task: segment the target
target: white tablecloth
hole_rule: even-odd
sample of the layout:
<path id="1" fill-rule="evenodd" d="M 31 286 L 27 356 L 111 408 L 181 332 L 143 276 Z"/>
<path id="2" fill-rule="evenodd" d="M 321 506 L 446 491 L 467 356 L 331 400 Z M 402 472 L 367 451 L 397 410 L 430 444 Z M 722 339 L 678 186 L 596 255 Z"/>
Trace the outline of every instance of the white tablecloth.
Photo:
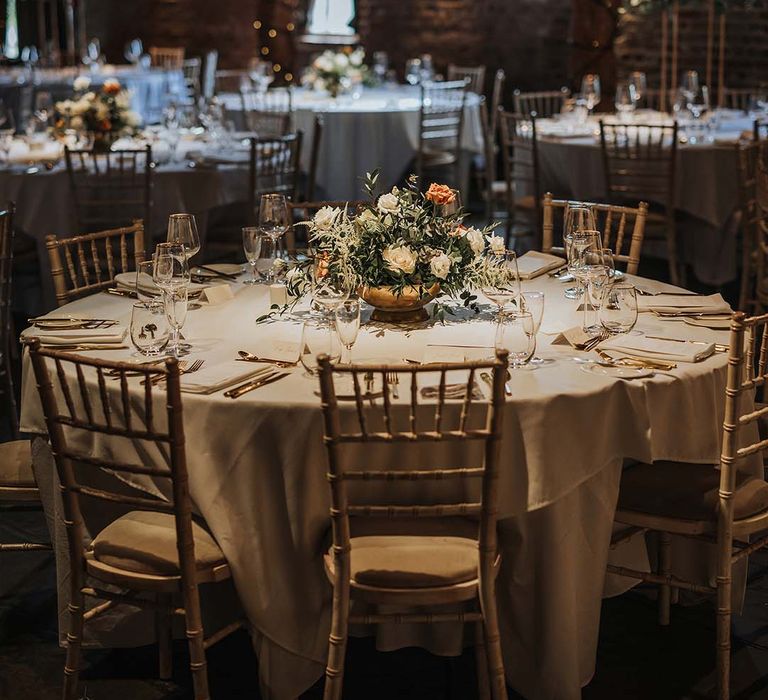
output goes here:
<path id="1" fill-rule="evenodd" d="M 601 599 L 622 461 L 675 459 L 708 464 L 718 461 L 726 362 L 724 353 L 644 380 L 622 381 L 589 374 L 572 358 L 583 353 L 550 344 L 554 336 L 539 333 L 537 355 L 552 361 L 532 370 L 513 371 L 505 418 L 500 481 L 500 538 L 503 561 L 497 589 L 508 683 L 529 699 L 576 700 L 594 672 Z M 221 394 L 184 396 L 184 418 L 192 498 L 230 562 L 238 594 L 251 624 L 265 697 L 294 698 L 321 676 L 326 652 L 331 590 L 323 571 L 322 556 L 329 542 L 329 499 L 317 384 L 296 368 L 289 377 L 232 401 Z M 232 362 L 238 349 L 254 350 L 286 335 L 290 320 L 256 324 L 254 320 L 268 308 L 264 289 L 239 286 L 234 301 L 190 312 L 183 333 L 195 347 L 192 357 L 204 357 L 209 364 Z M 354 349 L 355 358 L 390 360 L 419 356 L 427 343 L 493 343 L 493 325 L 485 312 L 481 317 L 409 332 L 381 326 L 364 326 Z M 416 642 L 443 654 L 459 650 L 459 629 L 382 629 L 377 640 L 382 649 Z M 562 298 L 563 285 L 544 276 L 523 286 L 547 292 L 543 330 L 579 324 L 574 302 Z M 638 327 L 649 334 L 726 341 L 728 335 L 642 314 Z M 130 305 L 126 300 L 101 294 L 76 302 L 62 311 L 126 320 Z M 24 363 L 22 422 L 24 431 L 43 433 L 43 423 L 28 357 Z M 38 455 L 34 464 L 41 482 L 51 483 L 51 462 Z M 65 550 L 59 552 L 60 582 L 66 581 Z M 422 455 L 428 460 L 452 458 L 432 449 Z M 107 353 L 113 360 L 131 356 L 127 350 Z M 379 455 L 368 448 L 366 458 L 372 467 Z M 62 588 L 60 609 L 65 610 L 67 590 Z M 52 488 L 45 505 L 53 513 Z M 56 522 L 57 542 L 61 543 L 61 522 Z M 108 628 L 98 639 L 109 645 Z M 705 565 L 699 573 L 712 575 Z"/>

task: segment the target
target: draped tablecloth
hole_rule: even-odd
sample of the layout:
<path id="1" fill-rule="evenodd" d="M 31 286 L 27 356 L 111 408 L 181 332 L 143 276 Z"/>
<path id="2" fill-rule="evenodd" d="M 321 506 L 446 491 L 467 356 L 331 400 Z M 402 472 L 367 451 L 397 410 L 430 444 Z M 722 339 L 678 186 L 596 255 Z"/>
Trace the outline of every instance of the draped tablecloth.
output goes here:
<path id="1" fill-rule="evenodd" d="M 680 144 L 677 153 L 675 205 L 677 209 L 695 218 L 695 222 L 678 224 L 678 234 L 681 238 L 680 259 L 692 266 L 697 278 L 704 283 L 718 286 L 734 280 L 737 275 L 737 236 L 738 222 L 733 217 L 739 206 L 737 140 L 744 131 L 751 132 L 752 124 L 750 118 L 730 115 L 728 119 L 721 122 L 712 143 Z M 606 187 L 598 124 L 594 122 L 595 134 L 579 137 L 547 134 L 552 120 L 537 120 L 538 149 L 543 191 L 551 191 L 557 198 L 569 198 L 586 201 L 606 201 Z M 651 203 L 663 204 L 656 195 L 644 198 Z M 605 115 L 606 120 L 615 121 L 613 115 Z M 657 119 L 658 115 L 652 114 L 650 119 Z"/>
<path id="2" fill-rule="evenodd" d="M 318 163 L 318 199 L 351 200 L 362 198 L 360 174 L 379 168 L 381 183 L 389 188 L 408 173 L 419 147 L 420 88 L 411 86 L 393 86 L 386 88 L 365 89 L 358 98 L 343 96 L 335 99 L 302 88 L 293 91 L 294 128 L 304 131 L 304 140 L 302 161 L 305 171 L 309 164 L 315 117 L 321 113 L 324 123 Z M 483 153 L 483 138 L 478 96 L 467 92 L 461 141 L 461 148 L 466 154 Z M 238 128 L 245 128 L 240 95 L 225 94 L 220 97 L 227 109 L 228 114 Z"/>
<path id="3" fill-rule="evenodd" d="M 591 374 L 573 359 L 577 351 L 550 344 L 554 337 L 543 332 L 579 324 L 575 303 L 563 298 L 563 285 L 544 276 L 523 286 L 546 291 L 546 308 L 536 354 L 549 361 L 533 369 L 512 371 L 512 394 L 506 405 L 499 486 L 501 569 L 497 586 L 506 674 L 510 685 L 528 699 L 576 700 L 594 671 L 604 577 L 622 463 L 626 460 L 681 460 L 710 464 L 718 461 L 726 362 L 724 353 L 640 381 L 623 381 Z M 183 396 L 191 496 L 229 561 L 237 591 L 251 625 L 265 697 L 292 699 L 313 684 L 323 672 L 331 605 L 331 588 L 324 574 L 322 556 L 329 543 L 329 500 L 317 382 L 297 368 L 287 378 L 231 401 L 220 393 Z M 202 357 L 210 364 L 231 362 L 239 349 L 255 351 L 271 340 L 282 340 L 300 320 L 255 321 L 268 307 L 265 288 L 236 284 L 233 301 L 189 312 L 183 333 L 194 346 L 191 358 Z M 493 345 L 494 327 L 488 310 L 477 317 L 462 315 L 447 324 L 406 331 L 373 323 L 362 327 L 353 358 L 400 361 L 405 357 L 419 359 L 427 344 Z M 459 627 L 384 629 L 378 631 L 378 647 L 388 649 L 415 642 L 442 654 L 458 653 L 462 641 Z M 34 465 L 57 543 L 62 613 L 66 608 L 66 557 L 60 515 L 56 513 L 50 452 L 38 440 Z M 637 327 L 651 335 L 726 341 L 728 335 L 642 314 Z M 69 305 L 64 312 L 128 320 L 130 303 L 101 293 Z M 29 360 L 25 355 L 21 422 L 26 432 L 45 432 Z M 98 639 L 105 644 L 147 643 L 150 626 L 133 636 L 113 620 Z M 417 455 L 431 461 L 456 458 L 431 447 Z M 104 526 L 104 510 L 85 521 L 95 528 Z M 648 565 L 642 545 L 631 563 Z M 697 568 L 700 576 L 714 580 L 706 561 Z M 364 454 L 371 468 L 380 459 L 369 447 Z M 105 353 L 114 360 L 130 356 L 130 350 Z"/>

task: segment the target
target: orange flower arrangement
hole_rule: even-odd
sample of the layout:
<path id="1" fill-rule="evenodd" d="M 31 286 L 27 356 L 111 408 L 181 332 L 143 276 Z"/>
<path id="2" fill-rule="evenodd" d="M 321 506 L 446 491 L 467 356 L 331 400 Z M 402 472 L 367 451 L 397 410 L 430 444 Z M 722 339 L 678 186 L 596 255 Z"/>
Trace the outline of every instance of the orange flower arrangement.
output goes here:
<path id="1" fill-rule="evenodd" d="M 443 184 L 431 183 L 425 195 L 425 198 L 437 205 L 442 205 L 449 204 L 455 201 L 456 195 L 453 189 Z"/>

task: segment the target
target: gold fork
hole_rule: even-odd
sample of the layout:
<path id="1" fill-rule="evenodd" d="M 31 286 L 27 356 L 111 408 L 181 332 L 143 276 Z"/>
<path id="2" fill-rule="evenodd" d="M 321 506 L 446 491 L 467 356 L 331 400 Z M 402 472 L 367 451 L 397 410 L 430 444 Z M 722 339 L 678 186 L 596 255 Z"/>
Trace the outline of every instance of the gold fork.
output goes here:
<path id="1" fill-rule="evenodd" d="M 399 396 L 399 389 L 398 391 L 399 379 L 397 372 L 386 372 L 386 378 L 387 384 L 391 386 L 392 392 L 392 397 L 398 400 Z"/>
<path id="2" fill-rule="evenodd" d="M 180 370 L 179 374 L 182 375 L 195 372 L 201 369 L 205 361 L 201 359 L 195 361 L 190 365 Z M 159 375 L 155 376 L 150 379 L 153 386 L 165 380 L 166 376 L 164 373 Z"/>

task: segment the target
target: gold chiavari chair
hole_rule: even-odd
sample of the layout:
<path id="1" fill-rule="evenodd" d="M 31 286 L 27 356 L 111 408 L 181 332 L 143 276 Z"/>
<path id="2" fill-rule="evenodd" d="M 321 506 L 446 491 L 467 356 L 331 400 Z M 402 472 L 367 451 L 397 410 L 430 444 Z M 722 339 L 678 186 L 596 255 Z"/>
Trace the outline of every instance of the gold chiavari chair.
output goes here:
<path id="1" fill-rule="evenodd" d="M 290 252 L 296 250 L 297 231 L 302 231 L 303 227 L 301 223 L 309 220 L 321 209 L 325 207 L 338 208 L 342 210 L 346 209 L 351 213 L 357 212 L 366 203 L 362 200 L 329 200 L 325 201 L 310 201 L 288 202 L 290 225 L 285 237 L 287 247 Z M 306 243 L 306 236 L 303 236 L 303 242 Z"/>
<path id="2" fill-rule="evenodd" d="M 672 587 L 706 594 L 716 592 L 718 699 L 729 699 L 731 625 L 732 566 L 768 543 L 768 536 L 752 537 L 768 530 L 768 482 L 745 473 L 743 460 L 768 448 L 768 440 L 757 439 L 758 430 L 754 424 L 768 415 L 768 407 L 754 409 L 753 392 L 765 386 L 768 375 L 768 316 L 747 317 L 739 311 L 732 318 L 720 465 L 693 464 L 667 461 L 630 466 L 623 471 L 615 521 L 627 527 L 615 536 L 613 545 L 637 534 L 650 531 L 660 533 L 659 563 L 657 572 L 645 572 L 614 565 L 607 566 L 609 573 L 630 577 L 659 585 L 659 623 L 669 625 Z M 715 586 L 694 583 L 671 574 L 670 537 L 672 533 L 703 540 L 717 545 L 717 573 Z"/>
<path id="3" fill-rule="evenodd" d="M 119 604 L 155 609 L 161 678 L 168 679 L 171 674 L 171 620 L 174 615 L 184 616 L 196 700 L 209 700 L 205 649 L 241 627 L 243 622 L 237 620 L 205 639 L 200 607 L 199 584 L 222 582 L 231 578 L 230 568 L 214 537 L 193 517 L 187 470 L 178 363 L 169 358 L 164 365 L 145 369 L 134 364 L 97 360 L 42 347 L 35 340 L 29 349 L 58 476 L 61 483 L 71 572 L 66 664 L 64 674 L 64 700 L 76 700 L 83 624 Z M 126 510 L 87 543 L 81 501 L 85 496 Z M 166 498 L 130 495 L 114 486 L 95 487 L 93 473 L 104 470 L 129 480 L 146 479 Z M 145 387 L 139 395 L 130 394 L 128 373 L 142 375 Z M 158 372 L 165 376 L 165 392 L 151 380 Z M 86 596 L 105 601 L 85 611 Z M 118 375 L 120 381 L 107 385 L 106 372 Z M 131 452 L 132 456 L 115 456 L 115 451 Z M 89 448 L 78 447 L 90 435 Z M 114 593 L 115 587 L 128 593 Z"/>
<path id="4" fill-rule="evenodd" d="M 677 233 L 675 221 L 676 167 L 678 140 L 678 122 L 668 125 L 611 123 L 600 119 L 601 146 L 607 199 L 614 203 L 626 204 L 632 200 L 649 199 L 662 204 L 662 214 L 649 211 L 646 222 L 646 238 L 649 229 L 661 232 L 666 241 L 670 278 L 673 284 L 681 284 L 684 270 L 679 262 Z"/>
<path id="5" fill-rule="evenodd" d="M 601 245 L 612 250 L 615 262 L 623 263 L 628 274 L 637 274 L 641 256 L 648 206 L 646 202 L 640 202 L 637 208 L 615 205 L 554 199 L 551 193 L 545 193 L 543 200 L 543 229 L 542 252 L 566 255 L 563 247 L 555 244 L 555 227 L 561 232 L 563 215 L 567 206 L 572 205 L 589 206 L 595 214 L 597 229 L 603 232 Z"/>
<path id="6" fill-rule="evenodd" d="M 259 93 L 252 90 L 240 90 L 242 106 L 246 128 L 255 133 L 261 138 L 282 136 L 289 133 L 292 127 L 293 105 L 292 89 L 279 87 L 270 89 L 263 93 Z"/>
<path id="7" fill-rule="evenodd" d="M 12 513 L 18 509 L 41 508 L 40 497 L 32 469 L 32 458 L 29 440 L 19 440 L 19 426 L 10 354 L 12 338 L 11 307 L 12 274 L 14 229 L 13 224 L 14 206 L 10 202 L 6 209 L 0 212 L 0 373 L 3 414 L 8 416 L 11 440 L 0 444 L 0 509 Z M 0 552 L 8 551 L 50 550 L 50 544 L 24 542 L 0 543 Z"/>
<path id="8" fill-rule="evenodd" d="M 150 213 L 153 164 L 151 146 L 141 149 L 129 149 L 101 152 L 90 150 L 76 150 L 65 147 L 65 160 L 76 213 L 76 230 L 90 232 L 128 224 L 135 219 L 142 219 L 147 230 L 151 231 Z"/>
<path id="9" fill-rule="evenodd" d="M 182 70 L 187 91 L 187 98 L 196 105 L 201 95 L 201 83 L 202 61 L 201 57 L 196 57 L 183 60 Z"/>
<path id="10" fill-rule="evenodd" d="M 149 52 L 151 59 L 151 66 L 172 70 L 182 69 L 185 56 L 185 47 L 156 47 L 154 46 L 149 48 Z"/>
<path id="11" fill-rule="evenodd" d="M 503 198 L 506 206 L 507 236 L 532 235 L 539 244 L 541 237 L 541 209 L 540 176 L 535 117 L 531 115 L 499 111 L 500 150 L 504 177 L 503 183 L 492 182 L 489 196 L 495 199 Z M 524 229 L 515 231 L 517 216 L 521 212 L 528 220 Z"/>
<path id="12" fill-rule="evenodd" d="M 250 138 L 249 190 L 249 214 L 255 217 L 262 194 L 273 193 L 280 193 L 293 200 L 297 198 L 300 174 L 300 158 L 302 138 L 302 132 L 298 131 L 281 137 L 267 138 Z"/>
<path id="13" fill-rule="evenodd" d="M 331 512 L 333 544 L 325 558 L 326 573 L 333 586 L 333 605 L 324 700 L 341 699 L 348 624 L 475 622 L 481 697 L 488 697 L 488 685 L 494 700 L 507 698 L 495 595 L 495 580 L 500 564 L 496 533 L 498 468 L 508 356 L 502 351 L 494 360 L 420 367 L 412 365 L 334 366 L 326 355 L 319 358 L 321 391 L 332 503 Z M 474 466 L 432 469 L 412 467 L 392 450 L 396 446 L 415 454 L 420 445 L 440 443 L 458 447 L 474 445 L 478 466 L 471 458 L 460 461 Z M 397 487 L 420 482 L 423 495 L 425 483 L 456 483 L 459 495 L 438 497 L 439 503 L 406 495 Z M 352 453 L 362 445 L 388 455 L 390 467 L 380 471 L 353 464 Z M 342 412 L 336 392 L 334 371 L 351 377 L 354 388 L 354 408 Z M 458 370 L 469 372 L 462 400 L 446 403 L 447 373 Z M 391 402 L 389 380 L 393 374 L 410 379 L 409 402 Z M 493 370 L 491 401 L 476 399 L 475 376 L 484 370 Z M 419 609 L 409 613 L 392 613 L 379 608 L 371 614 L 350 614 L 350 599 L 375 606 Z M 434 402 L 419 404 L 419 378 L 440 377 Z M 375 376 L 382 381 L 382 405 L 360 389 L 366 376 Z M 377 519 L 390 521 L 378 535 L 359 536 L 353 530 Z M 472 527 L 473 535 L 449 536 L 457 519 Z M 425 519 L 441 529 L 442 536 L 427 536 Z M 358 489 L 368 483 L 376 484 L 375 495 L 363 493 Z M 411 522 L 413 534 L 404 534 L 403 522 Z M 447 611 L 446 606 L 464 604 L 463 609 Z M 471 478 L 479 481 L 477 491 L 470 487 Z"/>
<path id="14" fill-rule="evenodd" d="M 111 286 L 117 273 L 135 270 L 139 262 L 143 261 L 145 256 L 143 223 L 138 219 L 131 226 L 81 235 L 63 239 L 50 235 L 46 237 L 46 241 L 57 304 L 61 306 L 75 299 L 101 291 Z"/>
<path id="15" fill-rule="evenodd" d="M 460 177 L 459 166 L 465 102 L 467 89 L 467 80 L 434 82 L 421 84 L 419 143 L 415 169 L 421 183 L 425 170 L 446 169 L 454 186 L 458 186 Z"/>
<path id="16" fill-rule="evenodd" d="M 447 81 L 460 81 L 468 78 L 468 90 L 478 95 L 483 95 L 485 92 L 485 80 L 486 66 L 482 65 L 478 66 L 461 66 L 453 64 L 449 64 L 447 71 Z"/>
<path id="17" fill-rule="evenodd" d="M 534 115 L 539 118 L 547 118 L 560 113 L 566 100 L 570 97 L 571 93 L 568 88 L 563 87 L 558 90 L 531 92 L 522 92 L 516 89 L 513 94 L 513 100 L 514 112 L 521 115 Z"/>

